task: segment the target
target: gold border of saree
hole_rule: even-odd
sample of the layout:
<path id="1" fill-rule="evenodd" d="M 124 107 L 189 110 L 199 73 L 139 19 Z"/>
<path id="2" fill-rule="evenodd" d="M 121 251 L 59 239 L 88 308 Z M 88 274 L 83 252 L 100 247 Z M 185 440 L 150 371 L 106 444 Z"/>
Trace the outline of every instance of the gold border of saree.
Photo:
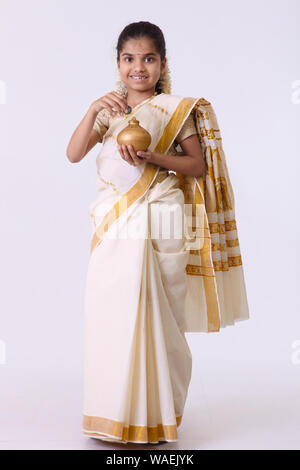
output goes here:
<path id="1" fill-rule="evenodd" d="M 173 441 L 178 439 L 178 434 L 177 429 L 181 423 L 182 419 L 182 416 L 176 416 L 176 425 L 167 425 L 159 424 L 156 426 L 145 426 L 131 425 L 127 426 L 122 422 L 100 417 L 85 415 L 83 415 L 83 433 L 89 436 L 101 438 L 101 434 L 107 437 L 115 438 L 121 441 L 127 441 L 139 443 L 147 441 L 155 442 L 161 439 Z"/>

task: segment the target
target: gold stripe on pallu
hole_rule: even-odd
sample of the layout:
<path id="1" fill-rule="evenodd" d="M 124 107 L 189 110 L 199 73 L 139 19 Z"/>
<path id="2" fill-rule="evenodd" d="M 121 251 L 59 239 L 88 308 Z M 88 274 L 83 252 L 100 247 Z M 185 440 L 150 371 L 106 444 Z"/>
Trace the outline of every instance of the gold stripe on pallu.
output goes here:
<path id="1" fill-rule="evenodd" d="M 240 266 L 242 266 L 242 262 L 241 255 L 237 255 L 239 256 L 232 257 L 228 257 L 228 261 L 229 262 L 220 260 L 221 261 L 213 261 L 214 268 L 214 272 L 223 271 L 221 272 L 228 271 L 229 271 L 229 267 Z M 187 264 L 186 266 L 186 270 L 187 274 L 192 275 L 204 276 L 209 277 L 215 277 L 215 274 L 212 274 L 206 266 Z"/>
<path id="2" fill-rule="evenodd" d="M 136 201 L 143 195 L 146 190 L 150 185 L 156 173 L 159 169 L 158 167 L 152 164 L 148 163 L 145 168 L 144 172 L 137 182 L 126 192 L 105 215 L 102 221 L 99 225 L 94 233 L 91 244 L 90 252 L 101 242 L 104 231 L 105 233 L 113 223 Z"/>
<path id="3" fill-rule="evenodd" d="M 186 273 L 189 275 L 196 275 L 206 277 L 215 277 L 215 274 L 212 274 L 206 266 L 197 265 L 187 264 L 186 267 Z"/>
<path id="4" fill-rule="evenodd" d="M 96 436 L 100 437 L 101 434 L 124 441 L 137 442 L 159 441 L 159 439 L 170 440 L 177 440 L 178 436 L 177 427 L 181 424 L 182 416 L 176 417 L 176 425 L 167 425 L 159 424 L 156 426 L 145 426 L 131 425 L 127 426 L 122 422 L 117 421 L 106 418 L 93 416 L 83 415 L 83 433 L 90 436 Z"/>
<path id="5" fill-rule="evenodd" d="M 201 273 L 206 273 L 203 277 L 203 282 L 205 294 L 208 331 L 220 331 L 220 315 L 218 298 L 215 274 L 214 265 L 212 258 L 211 243 L 211 237 L 203 237 L 203 244 L 200 250 L 200 254 L 201 266 L 196 266 L 188 265 L 186 270 L 187 274 L 196 274 L 192 270 L 199 269 Z M 195 197 L 194 201 L 196 208 L 198 204 L 204 205 L 204 197 L 200 189 L 200 186 L 196 182 L 195 189 Z M 205 234 L 208 230 L 208 223 L 207 214 L 203 218 L 204 222 Z"/>
<path id="6" fill-rule="evenodd" d="M 175 139 L 183 124 L 183 122 L 188 116 L 192 108 L 197 100 L 194 98 L 183 98 L 178 105 L 170 120 L 166 126 L 160 139 L 156 147 L 155 152 L 161 153 L 165 153 L 169 148 Z"/>
<path id="7" fill-rule="evenodd" d="M 151 163 L 147 163 L 142 175 L 139 179 L 115 204 L 104 217 L 94 233 L 91 244 L 90 253 L 91 253 L 97 245 L 101 242 L 103 235 L 116 220 L 135 202 L 143 195 L 150 186 L 160 167 Z M 194 98 L 183 98 L 180 102 L 165 128 L 159 141 L 154 150 L 154 152 L 165 153 L 172 143 L 180 129 L 183 121 L 189 114 L 192 107 L 197 100 Z"/>

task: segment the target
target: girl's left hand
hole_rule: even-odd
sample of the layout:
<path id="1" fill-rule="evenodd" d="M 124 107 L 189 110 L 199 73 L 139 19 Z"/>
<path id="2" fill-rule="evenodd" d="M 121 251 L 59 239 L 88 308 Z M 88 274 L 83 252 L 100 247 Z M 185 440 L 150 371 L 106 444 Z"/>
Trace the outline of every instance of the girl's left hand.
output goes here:
<path id="1" fill-rule="evenodd" d="M 144 160 L 151 161 L 154 154 L 152 152 L 148 151 L 141 151 L 135 152 L 135 151 L 132 145 L 126 145 L 122 144 L 122 146 L 118 145 L 118 149 L 123 159 L 128 163 L 134 166 L 140 165 Z"/>

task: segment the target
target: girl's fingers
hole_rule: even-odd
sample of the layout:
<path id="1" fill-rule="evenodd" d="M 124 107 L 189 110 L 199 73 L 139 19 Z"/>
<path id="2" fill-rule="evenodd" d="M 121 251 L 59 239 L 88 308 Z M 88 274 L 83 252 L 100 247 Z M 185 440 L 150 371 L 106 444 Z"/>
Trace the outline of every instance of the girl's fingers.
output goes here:
<path id="1" fill-rule="evenodd" d="M 132 145 L 128 145 L 130 146 L 127 146 L 132 159 L 135 165 L 137 165 L 141 164 L 141 160 L 138 157 Z"/>
<path id="2" fill-rule="evenodd" d="M 116 114 L 117 112 L 122 113 L 123 113 L 123 109 L 119 104 L 118 102 L 111 98 L 107 96 L 103 97 L 103 99 L 106 105 L 107 104 L 112 113 Z M 114 108 L 116 109 L 113 109 Z"/>
<path id="3" fill-rule="evenodd" d="M 121 103 L 115 99 L 114 98 L 113 96 L 112 100 L 113 104 L 113 108 L 115 108 L 116 109 L 118 113 L 122 114 L 127 111 L 127 106 L 125 106 Z"/>
<path id="4" fill-rule="evenodd" d="M 118 148 L 122 158 L 126 161 L 128 161 L 128 157 L 129 158 L 127 154 L 126 156 L 126 152 L 124 148 L 126 146 L 122 145 L 118 145 Z"/>
<path id="5" fill-rule="evenodd" d="M 140 165 L 143 161 L 142 159 L 138 158 L 138 157 L 133 147 L 134 146 L 129 145 L 127 146 L 123 144 L 122 145 L 118 145 L 118 149 L 123 159 L 129 163 L 130 164 L 135 166 Z"/>
<path id="6" fill-rule="evenodd" d="M 113 96 L 118 102 L 118 103 L 124 112 L 127 112 L 127 108 L 128 108 L 127 102 L 125 98 L 117 93 L 118 92 L 112 92 Z"/>
<path id="7" fill-rule="evenodd" d="M 138 151 L 137 155 L 142 158 L 145 159 L 149 159 L 151 156 L 151 152 L 149 151 Z"/>
<path id="8" fill-rule="evenodd" d="M 128 147 L 126 145 L 122 144 L 123 153 L 124 153 L 126 161 L 132 165 L 133 164 L 133 160 L 130 153 L 129 154 Z"/>
<path id="9" fill-rule="evenodd" d="M 125 160 L 126 160 L 123 149 L 122 150 L 122 146 L 118 145 L 118 148 L 122 158 Z"/>

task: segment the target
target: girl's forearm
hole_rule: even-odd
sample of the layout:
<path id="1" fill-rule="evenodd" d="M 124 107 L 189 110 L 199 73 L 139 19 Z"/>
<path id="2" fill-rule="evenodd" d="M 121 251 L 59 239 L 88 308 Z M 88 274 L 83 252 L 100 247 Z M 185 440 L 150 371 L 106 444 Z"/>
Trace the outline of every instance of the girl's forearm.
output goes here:
<path id="1" fill-rule="evenodd" d="M 68 158 L 72 163 L 79 162 L 83 157 L 85 153 L 89 140 L 92 129 L 97 115 L 97 111 L 95 111 L 93 106 L 91 105 L 83 118 L 77 127 L 72 135 L 66 151 L 66 154 Z"/>
<path id="2" fill-rule="evenodd" d="M 164 168 L 175 171 L 185 175 L 200 177 L 204 170 L 203 162 L 196 158 L 188 155 L 183 155 L 177 156 L 173 155 L 169 155 L 158 153 L 153 153 L 153 156 L 151 160 L 147 160 L 153 163 Z"/>

